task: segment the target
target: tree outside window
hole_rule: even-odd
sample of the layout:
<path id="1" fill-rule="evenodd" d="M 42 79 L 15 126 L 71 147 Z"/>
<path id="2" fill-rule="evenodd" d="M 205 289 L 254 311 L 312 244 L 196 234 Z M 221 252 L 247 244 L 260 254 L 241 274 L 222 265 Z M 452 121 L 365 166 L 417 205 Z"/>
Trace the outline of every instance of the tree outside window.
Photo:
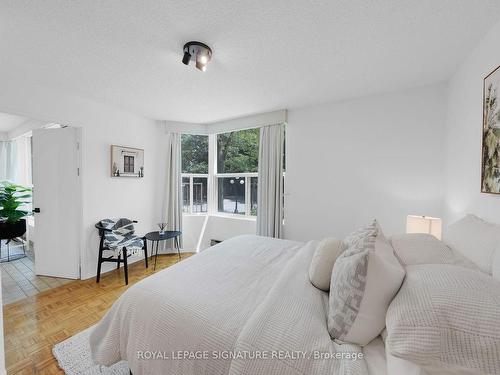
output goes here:
<path id="1" fill-rule="evenodd" d="M 185 134 L 181 135 L 182 175 L 183 213 L 206 213 L 208 210 L 208 153 L 208 136 L 204 135 L 198 135 Z"/>
<path id="2" fill-rule="evenodd" d="M 213 199 L 217 200 L 212 203 L 215 210 L 222 213 L 257 216 L 257 195 L 259 146 L 260 128 L 255 128 L 212 135 L 215 147 L 209 151 L 209 136 L 183 134 L 181 138 L 182 172 L 183 213 L 204 213 L 208 211 L 208 180 L 212 181 L 216 194 Z M 209 172 L 208 156 L 209 152 L 214 152 L 214 157 L 216 173 Z"/>

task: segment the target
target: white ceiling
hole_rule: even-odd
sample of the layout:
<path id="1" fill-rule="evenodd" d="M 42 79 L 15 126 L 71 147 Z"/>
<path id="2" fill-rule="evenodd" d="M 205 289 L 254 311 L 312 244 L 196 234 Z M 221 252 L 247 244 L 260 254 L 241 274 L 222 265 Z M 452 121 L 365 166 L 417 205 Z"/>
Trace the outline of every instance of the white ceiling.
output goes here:
<path id="1" fill-rule="evenodd" d="M 0 5 L 0 83 L 3 77 L 15 78 L 22 85 L 36 84 L 105 102 L 150 118 L 202 123 L 283 108 L 294 108 L 316 103 L 402 89 L 447 80 L 479 40 L 500 17 L 500 0 L 260 0 L 246 1 L 224 0 L 112 0 L 102 1 L 72 0 L 3 0 Z M 214 56 L 205 74 L 181 63 L 183 44 L 190 40 L 199 40 L 213 46 Z"/>
<path id="2" fill-rule="evenodd" d="M 28 118 L 20 116 L 0 112 L 0 132 L 8 132 L 14 129 L 23 123 L 28 120 Z"/>

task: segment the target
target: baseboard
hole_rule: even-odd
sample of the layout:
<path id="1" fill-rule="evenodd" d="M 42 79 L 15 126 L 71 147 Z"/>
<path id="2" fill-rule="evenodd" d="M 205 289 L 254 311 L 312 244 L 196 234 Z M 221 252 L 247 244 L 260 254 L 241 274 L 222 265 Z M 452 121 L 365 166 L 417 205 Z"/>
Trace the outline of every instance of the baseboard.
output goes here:
<path id="1" fill-rule="evenodd" d="M 159 256 L 161 254 L 177 254 L 177 250 L 175 249 L 168 248 L 166 249 L 159 249 L 158 252 Z M 180 249 L 180 253 L 192 253 L 197 251 L 195 250 Z M 148 254 L 150 255 L 151 250 L 152 249 L 148 248 Z"/>
<path id="2" fill-rule="evenodd" d="M 116 263 L 103 263 L 102 265 L 101 276 L 109 272 L 116 270 Z M 138 255 L 132 256 L 128 258 L 128 265 L 134 264 L 136 262 L 140 262 L 140 261 L 144 262 L 144 257 L 143 253 L 139 253 Z M 164 249 L 166 250 L 159 249 L 158 255 L 171 254 L 177 254 L 177 250 L 173 249 Z M 81 279 L 84 280 L 95 278 L 97 274 L 95 270 L 92 274 L 81 275 Z M 154 257 L 151 256 L 151 250 L 148 246 L 148 259 L 150 262 L 152 258 L 154 262 Z M 180 253 L 191 253 L 197 251 L 189 251 L 181 248 Z M 1 373 L 0 371 L 0 375 L 4 375 Z"/>

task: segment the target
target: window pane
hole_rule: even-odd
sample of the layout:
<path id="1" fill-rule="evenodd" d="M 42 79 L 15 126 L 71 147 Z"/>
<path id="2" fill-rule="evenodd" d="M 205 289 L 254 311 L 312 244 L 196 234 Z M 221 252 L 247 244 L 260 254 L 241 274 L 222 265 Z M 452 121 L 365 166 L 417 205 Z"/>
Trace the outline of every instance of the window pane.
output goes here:
<path id="1" fill-rule="evenodd" d="M 207 178 L 193 178 L 193 213 L 207 212 Z"/>
<path id="2" fill-rule="evenodd" d="M 183 177 L 182 180 L 182 192 L 183 208 L 183 212 L 185 213 L 189 213 L 190 211 L 190 179 L 187 177 Z"/>
<path id="3" fill-rule="evenodd" d="M 208 136 L 202 135 L 181 134 L 182 171 L 184 173 L 202 173 L 204 174 L 208 173 Z"/>
<path id="4" fill-rule="evenodd" d="M 258 168 L 259 138 L 260 128 L 252 129 L 220 134 L 217 135 L 217 173 L 234 173 L 257 172 Z"/>
<path id="5" fill-rule="evenodd" d="M 245 214 L 245 178 L 227 177 L 222 178 L 218 178 L 218 211 L 223 212 L 237 214 Z"/>
<path id="6" fill-rule="evenodd" d="M 251 198 L 250 215 L 256 216 L 257 214 L 257 195 L 258 177 L 251 177 L 251 183 L 250 194 Z"/>
<path id="7" fill-rule="evenodd" d="M 127 173 L 134 173 L 134 158 L 135 157 L 131 156 L 124 155 L 124 172 Z"/>

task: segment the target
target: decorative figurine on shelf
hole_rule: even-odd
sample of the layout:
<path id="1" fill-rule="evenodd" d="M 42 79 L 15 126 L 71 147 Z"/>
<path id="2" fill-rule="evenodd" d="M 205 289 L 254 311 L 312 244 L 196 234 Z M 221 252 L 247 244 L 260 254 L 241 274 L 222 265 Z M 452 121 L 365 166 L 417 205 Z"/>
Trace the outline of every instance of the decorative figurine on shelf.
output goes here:
<path id="1" fill-rule="evenodd" d="M 160 228 L 159 233 L 159 235 L 163 235 L 165 233 L 165 229 L 167 225 L 167 223 L 161 222 L 162 223 L 158 223 L 158 227 Z"/>
<path id="2" fill-rule="evenodd" d="M 118 168 L 116 162 L 113 162 L 112 168 L 112 172 L 113 176 L 118 176 L 119 174 Z"/>

